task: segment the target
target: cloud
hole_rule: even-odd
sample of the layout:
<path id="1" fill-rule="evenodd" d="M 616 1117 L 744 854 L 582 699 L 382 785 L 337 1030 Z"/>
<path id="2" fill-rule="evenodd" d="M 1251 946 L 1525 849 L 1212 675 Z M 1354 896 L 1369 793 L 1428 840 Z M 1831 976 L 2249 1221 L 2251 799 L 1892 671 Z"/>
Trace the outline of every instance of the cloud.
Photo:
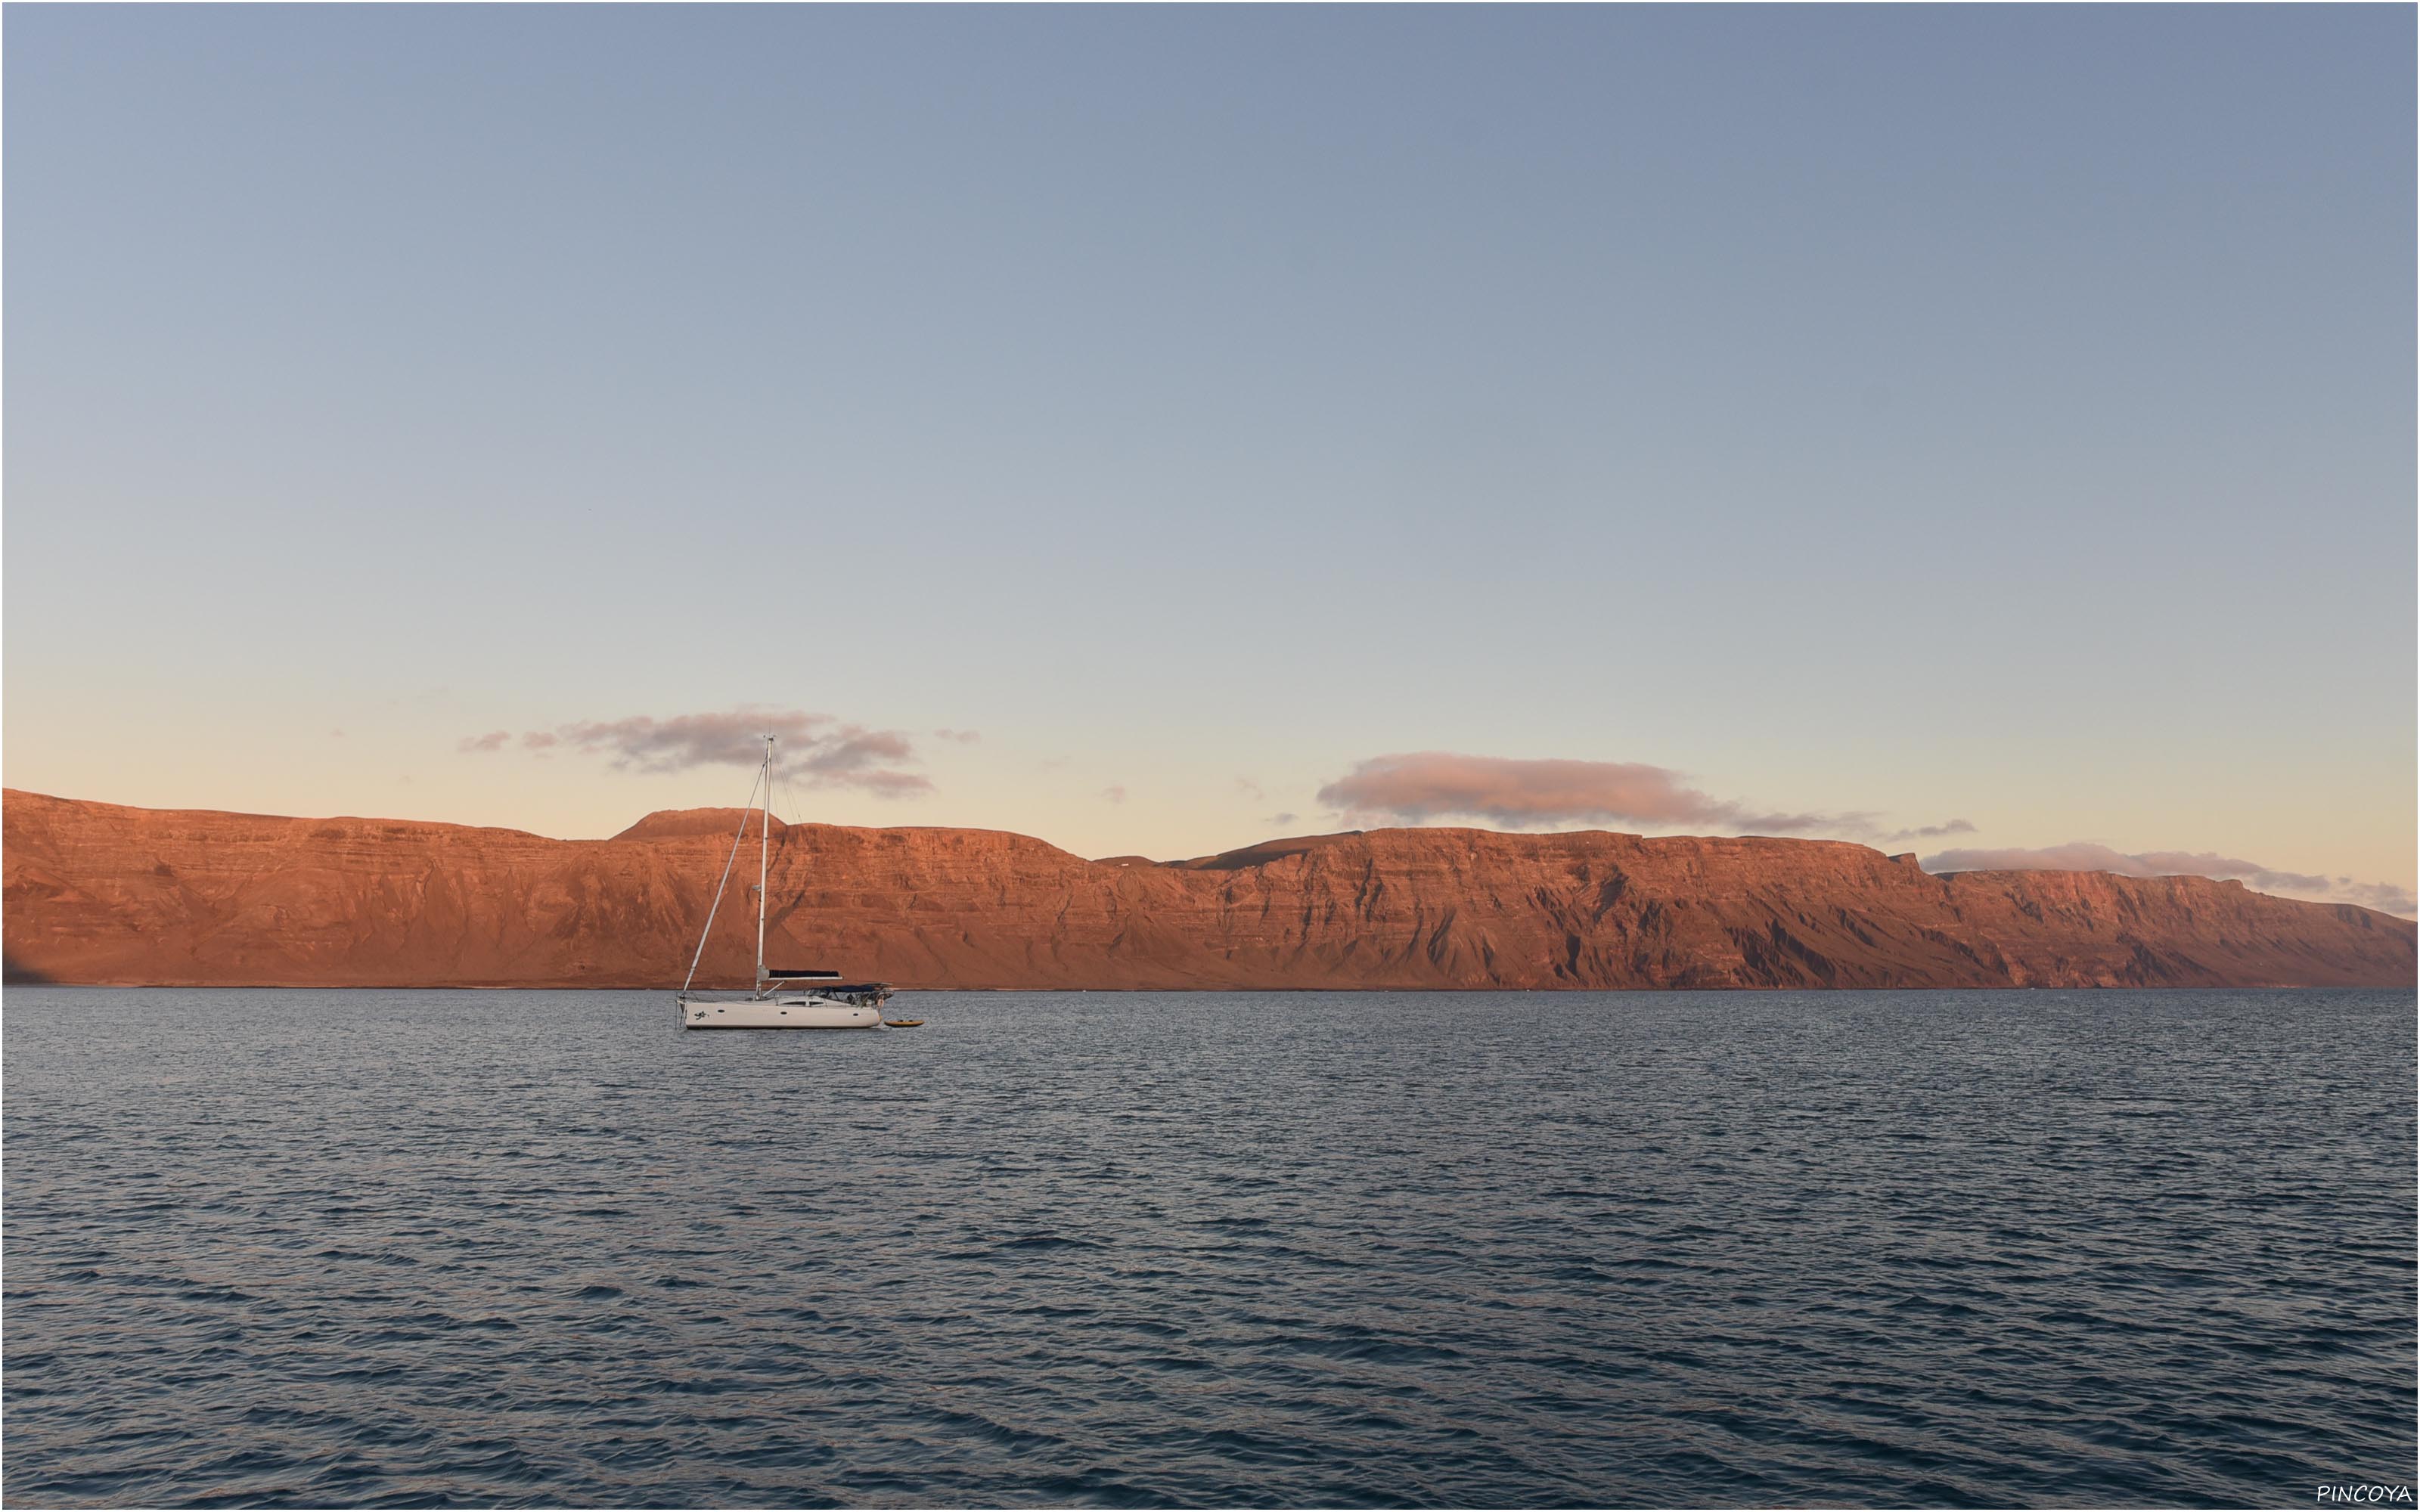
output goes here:
<path id="1" fill-rule="evenodd" d="M 1263 801 L 1265 795 L 1263 790 L 1251 778 L 1239 776 L 1234 779 L 1234 788 L 1237 793 L 1255 802 Z"/>
<path id="2" fill-rule="evenodd" d="M 936 738 L 963 744 L 970 744 L 980 741 L 982 737 L 980 731 L 945 729 L 935 729 L 932 733 Z"/>
<path id="3" fill-rule="evenodd" d="M 1127 793 L 1124 785 L 1114 784 L 1102 790 L 1101 796 L 1110 803 L 1121 804 L 1126 800 Z"/>
<path id="4" fill-rule="evenodd" d="M 509 732 L 499 730 L 480 735 L 466 737 L 458 743 L 458 749 L 463 753 L 490 752 L 500 749 L 511 737 Z"/>
<path id="5" fill-rule="evenodd" d="M 2198 856 L 2179 853 L 2125 854 L 2101 844 L 2082 841 L 2039 848 L 1949 849 L 1924 860 L 1925 869 L 1933 872 L 2027 870 L 2094 871 L 2142 877 L 2168 874 L 2190 874 L 2221 878 L 2247 876 L 2265 870 L 2256 864 L 2206 853 Z M 2306 886 L 2325 879 L 2302 878 Z"/>
<path id="6" fill-rule="evenodd" d="M 1298 816 L 1291 811 L 1283 811 L 1268 816 L 1264 822 L 1269 825 L 1278 826 L 1291 825 L 1296 823 Z"/>
<path id="7" fill-rule="evenodd" d="M 2264 888 L 2273 887 L 2305 891 L 2329 889 L 2331 884 L 2326 876 L 2287 872 L 2244 860 L 2222 856 L 2210 853 L 2154 852 L 2138 854 L 2131 858 L 2149 867 L 2154 874 L 2189 874 L 2222 878 L 2242 877 Z"/>
<path id="8" fill-rule="evenodd" d="M 913 797 L 933 790 L 931 780 L 920 775 L 889 770 L 869 770 L 840 779 L 812 785 L 841 785 L 855 786 L 885 797 Z"/>
<path id="9" fill-rule="evenodd" d="M 1699 826 L 1770 834 L 1869 829 L 1871 815 L 1860 813 L 1826 814 L 1759 811 L 1740 802 L 1714 797 L 1685 784 L 1682 773 L 1644 764 L 1551 759 L 1530 760 L 1421 752 L 1383 756 L 1358 763 L 1350 773 L 1320 789 L 1318 799 L 1363 825 L 1389 821 L 1415 824 L 1446 817 L 1478 818 L 1507 828 L 1614 823 Z"/>
<path id="10" fill-rule="evenodd" d="M 608 758 L 614 768 L 647 774 L 671 773 L 710 764 L 752 766 L 763 760 L 767 733 L 776 737 L 775 776 L 808 785 L 853 787 L 884 797 L 909 797 L 933 790 L 929 779 L 900 769 L 917 759 L 906 734 L 841 722 L 831 716 L 751 705 L 721 712 L 678 716 L 660 720 L 644 716 L 611 721 L 579 722 L 524 735 L 523 744 L 535 749 L 556 744 Z"/>
<path id="11" fill-rule="evenodd" d="M 2102 844 L 2080 841 L 2041 848 L 1954 849 L 1923 859 L 1927 872 L 2036 870 L 2089 871 L 2141 877 L 2185 875 L 2241 880 L 2257 890 L 2327 902 L 2346 902 L 2402 916 L 2420 912 L 2420 905 L 2411 889 L 2385 883 L 2353 883 L 2350 878 L 2289 872 L 2244 859 L 2210 853 L 2160 852 L 2122 853 Z"/>
<path id="12" fill-rule="evenodd" d="M 2386 883 L 2354 883 L 2347 879 L 2338 879 L 2337 892 L 2341 901 L 2383 912 L 2404 916 L 2420 915 L 2420 901 L 2412 889 Z"/>
<path id="13" fill-rule="evenodd" d="M 1977 826 L 1969 821 L 1962 819 L 1953 819 L 1943 824 L 1899 830 L 1881 837 L 1885 841 L 1895 842 L 1917 839 L 1931 839 L 1975 832 Z"/>

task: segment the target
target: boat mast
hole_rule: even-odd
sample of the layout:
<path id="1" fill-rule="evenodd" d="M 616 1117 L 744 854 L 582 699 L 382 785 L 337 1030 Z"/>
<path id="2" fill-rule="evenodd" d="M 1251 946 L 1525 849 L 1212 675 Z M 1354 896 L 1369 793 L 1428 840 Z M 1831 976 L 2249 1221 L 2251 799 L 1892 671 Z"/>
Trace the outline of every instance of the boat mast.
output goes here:
<path id="1" fill-rule="evenodd" d="M 769 851 L 769 810 L 770 767 L 773 757 L 774 736 L 769 733 L 766 735 L 767 748 L 764 776 L 763 816 L 760 825 L 759 925 L 757 934 L 756 981 L 760 991 L 767 980 L 765 962 L 765 942 L 767 905 L 766 889 Z"/>

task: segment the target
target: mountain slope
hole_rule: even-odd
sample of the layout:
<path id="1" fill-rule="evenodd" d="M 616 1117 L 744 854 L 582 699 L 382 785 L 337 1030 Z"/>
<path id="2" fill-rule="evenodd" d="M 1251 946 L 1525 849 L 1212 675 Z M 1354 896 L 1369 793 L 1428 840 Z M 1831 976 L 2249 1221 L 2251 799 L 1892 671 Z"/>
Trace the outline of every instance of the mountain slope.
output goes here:
<path id="1" fill-rule="evenodd" d="M 1812 841 L 1399 828 L 1273 842 L 1172 865 L 1088 861 L 1025 836 L 980 830 L 774 825 L 772 964 L 826 967 L 912 987 L 1252 988 L 2412 985 L 2415 925 L 2365 909 L 2280 900 L 2208 879 L 2034 872 L 1934 875 L 1855 843 Z M 5 797 L 5 938 L 9 971 L 20 980 L 177 984 L 656 986 L 680 981 L 731 843 L 736 810 L 652 814 L 611 841 L 564 841 L 510 830 L 407 822 L 142 810 L 8 791 Z M 753 962 L 752 876 L 734 876 L 707 950 L 701 984 L 740 985 Z"/>

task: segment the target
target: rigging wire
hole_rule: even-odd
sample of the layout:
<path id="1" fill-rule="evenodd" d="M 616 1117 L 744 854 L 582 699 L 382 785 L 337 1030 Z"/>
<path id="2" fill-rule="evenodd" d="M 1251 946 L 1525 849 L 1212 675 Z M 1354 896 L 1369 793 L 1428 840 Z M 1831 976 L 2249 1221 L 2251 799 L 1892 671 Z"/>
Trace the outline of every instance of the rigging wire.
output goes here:
<path id="1" fill-rule="evenodd" d="M 721 899 L 723 895 L 750 817 L 752 813 L 758 784 L 769 782 L 770 764 L 769 757 L 751 789 L 725 868 L 718 886 L 690 968 L 681 990 L 682 995 L 687 995 L 698 968 Z"/>

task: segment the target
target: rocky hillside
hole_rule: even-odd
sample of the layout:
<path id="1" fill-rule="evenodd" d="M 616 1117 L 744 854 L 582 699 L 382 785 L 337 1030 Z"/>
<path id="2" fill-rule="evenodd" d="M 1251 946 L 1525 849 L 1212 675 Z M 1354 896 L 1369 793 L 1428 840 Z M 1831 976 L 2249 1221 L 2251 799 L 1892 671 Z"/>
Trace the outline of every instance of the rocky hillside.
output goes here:
<path id="1" fill-rule="evenodd" d="M 773 964 L 829 968 L 922 988 L 1579 988 L 2413 985 L 2414 923 L 2354 907 L 2285 901 L 2206 879 L 2035 872 L 1926 875 L 1908 858 L 1837 841 L 1399 829 L 1297 839 L 1164 866 L 1131 856 L 1092 862 L 1021 835 L 978 830 L 776 824 L 771 872 Z M 12 980 L 167 984 L 661 986 L 681 980 L 739 817 L 735 810 L 655 814 L 609 841 L 564 841 L 505 829 L 346 818 L 318 820 L 117 807 L 10 791 L 5 795 L 5 948 Z M 740 985 L 752 970 L 752 865 L 737 868 L 706 955 L 701 984 Z"/>

